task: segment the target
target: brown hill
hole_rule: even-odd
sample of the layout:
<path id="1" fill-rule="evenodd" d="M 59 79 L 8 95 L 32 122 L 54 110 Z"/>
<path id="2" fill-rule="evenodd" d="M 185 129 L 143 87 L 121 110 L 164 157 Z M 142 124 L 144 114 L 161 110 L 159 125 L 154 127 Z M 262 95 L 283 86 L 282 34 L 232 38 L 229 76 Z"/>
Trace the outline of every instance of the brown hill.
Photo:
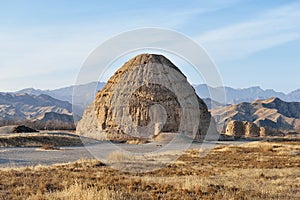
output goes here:
<path id="1" fill-rule="evenodd" d="M 232 120 L 253 122 L 259 126 L 275 130 L 279 130 L 287 132 L 291 131 L 295 131 L 300 133 L 300 102 L 285 102 L 278 98 L 272 98 L 265 100 L 257 100 L 250 103 L 242 103 L 212 110 L 212 115 L 218 123 L 218 129 L 224 133 L 224 125 L 226 126 L 228 122 Z"/>
<path id="2" fill-rule="evenodd" d="M 47 95 L 42 94 L 37 96 L 28 94 L 20 94 L 0 93 L 0 120 L 38 120 L 43 118 L 45 114 L 51 112 L 60 114 L 64 114 L 72 116 L 72 105 L 68 102 L 55 99 Z"/>
<path id="3" fill-rule="evenodd" d="M 74 123 L 74 120 L 72 115 L 68 114 L 62 114 L 54 112 L 46 112 L 43 117 L 43 118 L 40 119 L 41 122 L 56 121 L 58 121 L 64 123 Z"/>

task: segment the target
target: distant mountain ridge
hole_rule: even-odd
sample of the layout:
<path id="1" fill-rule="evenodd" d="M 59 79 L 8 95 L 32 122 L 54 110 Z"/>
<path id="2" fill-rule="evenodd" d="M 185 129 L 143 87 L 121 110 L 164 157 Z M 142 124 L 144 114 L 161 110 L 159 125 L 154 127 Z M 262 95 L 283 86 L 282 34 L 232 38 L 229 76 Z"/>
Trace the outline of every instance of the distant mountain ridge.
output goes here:
<path id="1" fill-rule="evenodd" d="M 202 98 L 202 99 L 205 103 L 207 106 L 209 110 L 218 108 L 230 105 L 228 104 L 226 104 L 226 105 L 213 100 L 210 98 Z"/>
<path id="2" fill-rule="evenodd" d="M 52 121 L 59 121 L 63 123 L 70 123 L 74 122 L 73 115 L 67 114 L 62 114 L 55 112 L 46 112 L 43 117 L 43 118 L 39 120 L 43 122 Z"/>
<path id="3" fill-rule="evenodd" d="M 72 106 L 69 102 L 56 99 L 48 95 L 43 94 L 37 95 L 27 94 L 18 94 L 4 93 L 0 93 L 0 119 L 3 120 L 41 120 L 45 117 L 47 113 L 55 113 L 59 115 L 61 114 L 65 116 L 65 115 L 72 116 Z"/>
<path id="4" fill-rule="evenodd" d="M 240 89 L 236 89 L 229 87 L 211 87 L 205 84 L 195 85 L 194 87 L 198 95 L 202 98 L 211 98 L 210 92 L 217 96 L 221 96 L 223 92 L 224 92 L 226 96 L 226 100 L 225 103 L 228 104 L 235 104 L 243 102 L 251 102 L 255 100 L 262 99 L 260 100 L 267 99 L 272 97 L 276 97 L 281 99 L 285 101 L 291 101 L 300 102 L 300 89 L 294 91 L 287 94 L 286 94 L 282 92 L 278 92 L 272 89 L 268 89 L 264 90 L 262 89 L 258 86 Z"/>
<path id="5" fill-rule="evenodd" d="M 223 87 L 214 88 L 203 84 L 194 86 L 197 93 L 205 102 L 219 124 L 226 123 L 231 120 L 250 121 L 264 127 L 278 128 L 282 128 L 286 130 L 295 130 L 300 131 L 300 125 L 299 118 L 300 107 L 298 102 L 300 102 L 300 89 L 294 91 L 288 94 L 271 90 L 264 90 L 259 87 L 254 87 L 242 89 L 234 89 L 229 87 L 221 88 Z M 71 121 L 72 109 L 78 107 L 81 113 L 92 101 L 96 92 L 103 87 L 105 83 L 92 82 L 87 84 L 77 86 L 76 102 L 80 102 L 72 107 L 72 100 L 73 90 L 75 86 L 71 86 L 54 90 L 38 90 L 30 88 L 21 90 L 15 93 L 0 93 L 0 119 L 10 120 L 35 119 L 44 121 L 57 119 L 60 121 Z M 209 98 L 209 91 L 219 92 L 224 89 L 227 96 L 227 104 L 225 105 Z M 276 98 L 269 98 L 269 96 L 275 96 Z"/>
<path id="6" fill-rule="evenodd" d="M 286 131 L 296 132 L 300 133 L 300 102 L 286 102 L 278 98 L 273 97 L 266 100 L 256 100 L 250 103 L 246 102 L 241 103 L 220 108 L 214 109 L 211 113 L 217 122 L 219 126 L 219 130 L 222 130 L 226 125 L 226 124 L 232 120 L 253 122 L 259 126 L 271 129 Z"/>
<path id="7" fill-rule="evenodd" d="M 43 90 L 31 88 L 28 88 L 17 91 L 16 94 L 27 94 L 38 95 L 45 94 L 57 99 L 64 101 L 67 101 L 72 104 L 73 102 L 73 91 L 75 87 L 77 92 L 74 97 L 76 100 L 74 107 L 76 114 L 80 116 L 82 115 L 85 108 L 87 106 L 92 102 L 95 96 L 95 94 L 107 83 L 99 82 L 90 82 L 90 83 L 74 86 L 70 86 L 56 89 L 52 90 Z M 91 91 L 95 91 L 93 93 L 89 92 Z"/>
<path id="8" fill-rule="evenodd" d="M 262 99 L 267 99 L 272 97 L 276 97 L 281 99 L 285 101 L 291 101 L 300 102 L 300 88 L 287 94 L 282 92 L 278 92 L 272 89 L 268 89 L 264 90 L 259 87 L 258 86 L 240 89 L 236 89 L 229 87 L 212 87 L 205 84 L 201 84 L 199 85 L 194 85 L 195 90 L 199 97 L 203 99 L 210 99 L 213 101 L 212 106 L 214 108 L 218 107 L 223 104 L 235 104 L 243 102 L 251 102 L 255 100 Z M 106 83 L 102 82 L 93 82 L 89 83 L 76 86 L 77 94 L 75 94 L 76 102 L 76 106 L 78 106 L 80 111 L 78 114 L 81 115 L 85 107 L 90 104 L 93 100 L 97 91 L 101 90 Z M 72 103 L 73 90 L 75 86 L 70 86 L 52 90 L 42 90 L 30 88 L 24 89 L 14 93 L 23 94 L 27 93 L 36 95 L 45 94 L 49 95 L 57 99 L 65 101 Z M 225 102 L 219 103 L 218 100 L 211 98 L 210 92 L 214 93 L 217 97 L 223 95 L 223 91 L 225 91 L 226 98 Z M 95 91 L 92 93 L 89 91 Z"/>

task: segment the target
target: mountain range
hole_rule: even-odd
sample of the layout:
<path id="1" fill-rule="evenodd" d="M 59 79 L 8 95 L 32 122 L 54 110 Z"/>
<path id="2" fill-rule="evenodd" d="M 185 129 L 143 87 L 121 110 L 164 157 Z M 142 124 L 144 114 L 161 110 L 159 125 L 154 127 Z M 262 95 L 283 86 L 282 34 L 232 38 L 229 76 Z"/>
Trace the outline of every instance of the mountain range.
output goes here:
<path id="1" fill-rule="evenodd" d="M 287 94 L 282 92 L 278 92 L 272 89 L 261 89 L 259 86 L 240 89 L 237 89 L 229 87 L 212 87 L 205 84 L 201 84 L 199 85 L 194 85 L 195 90 L 199 97 L 205 100 L 209 108 L 215 108 L 229 104 L 235 104 L 243 102 L 251 102 L 255 100 L 262 99 L 260 100 L 267 99 L 273 97 L 279 98 L 285 101 L 291 101 L 300 102 L 300 88 Z M 77 106 L 78 110 L 77 114 L 82 115 L 84 108 L 92 102 L 97 92 L 102 89 L 106 83 L 102 82 L 93 82 L 89 83 L 76 86 L 76 92 L 73 98 L 77 100 L 74 106 Z M 17 94 L 31 94 L 36 95 L 45 94 L 53 97 L 54 98 L 72 103 L 74 86 L 70 86 L 52 90 L 42 90 L 30 88 L 25 89 L 15 92 Z M 212 93 L 217 96 L 221 96 L 225 92 L 226 99 L 221 105 L 216 99 L 212 99 L 210 93 Z M 94 91 L 92 93 L 89 91 Z"/>
<path id="2" fill-rule="evenodd" d="M 228 87 L 211 87 L 203 84 L 194 86 L 196 92 L 205 102 L 219 125 L 219 129 L 223 129 L 223 126 L 231 120 L 248 121 L 253 122 L 261 126 L 277 129 L 278 128 L 291 131 L 300 131 L 300 113 L 300 104 L 300 89 L 287 94 L 269 89 L 265 91 L 259 87 L 253 87 L 242 89 L 236 89 Z M 76 109 L 75 115 L 82 116 L 84 109 L 93 101 L 95 94 L 106 84 L 102 82 L 93 82 L 86 84 L 77 86 L 75 95 L 76 103 L 72 108 L 72 101 L 74 86 L 65 87 L 53 90 L 41 90 L 30 88 L 25 89 L 12 93 L 0 93 L 0 119 L 9 120 L 38 120 L 43 121 L 60 119 L 58 120 L 68 122 L 72 120 L 72 112 Z M 210 99 L 209 91 L 217 93 L 223 90 L 226 94 L 226 104 L 222 104 L 214 100 Z"/>
<path id="3" fill-rule="evenodd" d="M 218 124 L 218 130 L 224 132 L 225 125 L 232 120 L 253 122 L 259 126 L 267 128 L 273 130 L 280 130 L 286 132 L 300 132 L 300 102 L 286 102 L 278 98 L 273 97 L 265 100 L 256 100 L 250 103 L 246 102 L 215 109 L 211 111 L 212 116 L 214 117 Z"/>
<path id="4" fill-rule="evenodd" d="M 70 117 L 68 121 L 73 120 L 72 113 L 72 105 L 68 101 L 64 101 L 56 99 L 48 95 L 42 94 L 38 95 L 26 94 L 28 93 L 22 94 L 0 93 L 0 120 L 10 120 L 14 121 L 23 120 L 33 120 L 31 121 L 37 120 L 46 121 L 53 118 L 54 114 L 58 120 L 61 116 L 65 121 L 67 116 Z"/>
<path id="5" fill-rule="evenodd" d="M 210 93 L 212 93 L 216 96 L 220 96 L 225 93 L 225 104 L 235 104 L 243 102 L 251 102 L 258 99 L 262 100 L 267 99 L 272 97 L 276 97 L 281 99 L 285 101 L 290 101 L 300 102 L 300 89 L 298 89 L 287 94 L 286 94 L 282 92 L 278 92 L 272 89 L 265 89 L 267 90 L 262 89 L 258 86 L 240 89 L 236 89 L 229 87 L 211 87 L 205 84 L 201 84 L 199 85 L 195 85 L 194 87 L 198 95 L 202 98 L 211 98 L 211 97 Z"/>
<path id="6" fill-rule="evenodd" d="M 73 99 L 76 99 L 76 101 L 73 105 L 74 111 L 75 109 L 75 114 L 79 115 L 80 116 L 82 115 L 84 110 L 93 100 L 95 96 L 95 94 L 107 83 L 99 82 L 92 82 L 86 84 L 74 86 L 70 86 L 56 89 L 52 90 L 43 90 L 31 88 L 28 88 L 17 91 L 15 94 L 22 94 L 39 95 L 44 94 L 63 101 L 67 101 L 72 104 L 73 103 Z M 74 89 L 76 86 L 76 93 L 73 94 Z M 90 91 L 95 91 L 91 93 Z"/>

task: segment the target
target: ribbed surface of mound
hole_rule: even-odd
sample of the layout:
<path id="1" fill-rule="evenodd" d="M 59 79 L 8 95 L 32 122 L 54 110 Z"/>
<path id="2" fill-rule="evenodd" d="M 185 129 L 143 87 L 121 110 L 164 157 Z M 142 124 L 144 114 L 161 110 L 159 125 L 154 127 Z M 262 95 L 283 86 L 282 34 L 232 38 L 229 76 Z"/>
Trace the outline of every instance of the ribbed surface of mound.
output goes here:
<path id="1" fill-rule="evenodd" d="M 92 105 L 88 107 L 89 112 L 85 112 L 83 118 L 79 123 L 77 129 L 80 134 L 86 134 L 85 132 L 92 129 L 88 125 L 89 120 L 95 124 L 95 119 L 97 123 L 97 128 L 93 131 L 111 134 L 124 134 L 139 137 L 151 137 L 161 132 L 175 132 L 198 138 L 202 137 L 207 133 L 211 120 L 211 116 L 204 102 L 198 97 L 193 88 L 188 82 L 183 73 L 169 60 L 162 55 L 146 54 L 142 54 L 133 58 L 127 62 L 118 70 L 114 74 L 109 80 L 106 85 L 97 95 Z M 91 108 L 95 113 L 91 114 Z"/>

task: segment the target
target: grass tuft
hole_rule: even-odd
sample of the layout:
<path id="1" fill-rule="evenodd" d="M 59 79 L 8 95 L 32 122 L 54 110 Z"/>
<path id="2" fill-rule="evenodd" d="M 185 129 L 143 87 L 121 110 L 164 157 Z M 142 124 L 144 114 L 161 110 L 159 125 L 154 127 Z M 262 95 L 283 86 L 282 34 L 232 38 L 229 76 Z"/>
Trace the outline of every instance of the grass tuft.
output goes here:
<path id="1" fill-rule="evenodd" d="M 49 166 L 26 167 L 17 169 L 13 168 L 0 169 L 0 199 L 52 199 L 56 200 L 60 199 L 132 199 L 216 199 L 300 199 L 300 156 L 293 152 L 300 152 L 300 142 L 294 142 L 276 143 L 258 142 L 245 145 L 236 146 L 218 147 L 210 152 L 204 157 L 199 156 L 199 149 L 191 150 L 184 153 L 177 161 L 155 171 L 139 173 L 132 173 L 120 171 L 107 166 L 96 160 L 80 160 L 74 163 Z M 123 152 L 118 151 L 111 154 L 107 157 L 114 162 L 135 162 L 131 156 Z"/>

